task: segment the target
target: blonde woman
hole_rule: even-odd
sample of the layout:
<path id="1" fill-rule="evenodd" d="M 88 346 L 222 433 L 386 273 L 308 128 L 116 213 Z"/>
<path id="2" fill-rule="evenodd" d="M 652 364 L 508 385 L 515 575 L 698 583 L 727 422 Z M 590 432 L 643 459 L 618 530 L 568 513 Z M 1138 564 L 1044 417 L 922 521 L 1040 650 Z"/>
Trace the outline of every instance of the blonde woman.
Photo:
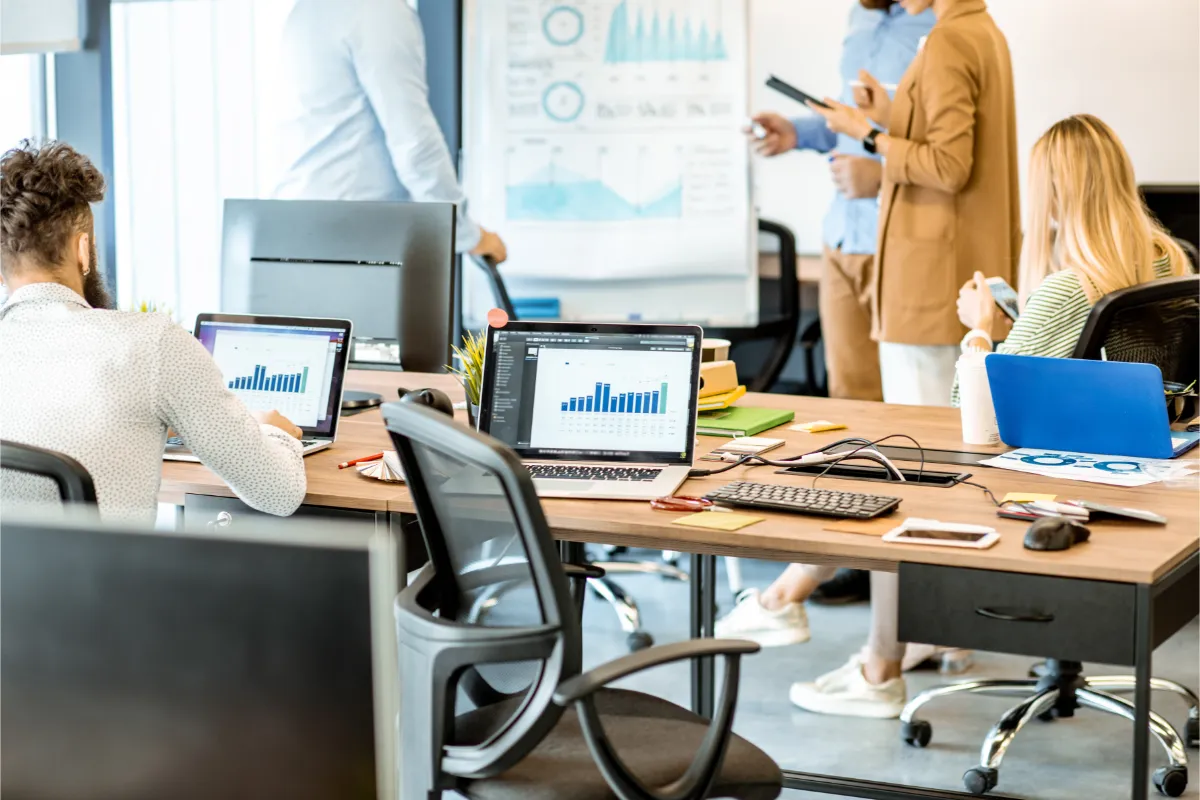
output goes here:
<path id="1" fill-rule="evenodd" d="M 961 289 L 958 305 L 960 320 L 970 329 L 962 346 L 991 351 L 994 341 L 1005 340 L 997 349 L 1001 352 L 1049 357 L 1070 357 L 1094 304 L 1108 293 L 1163 277 L 1186 274 L 1190 268 L 1184 252 L 1148 213 L 1139 196 L 1130 159 L 1115 133 L 1097 118 L 1079 114 L 1055 124 L 1039 139 L 1032 153 L 1029 178 L 1029 217 L 1019 268 L 1024 310 L 1009 332 L 1006 315 L 999 312 L 981 273 Z M 794 704 L 813 712 L 866 717 L 893 718 L 902 710 L 907 694 L 901 668 L 906 646 L 898 640 L 898 584 L 895 574 L 872 573 L 872 623 L 868 648 L 841 668 L 808 683 L 794 683 L 789 696 Z"/>
<path id="2" fill-rule="evenodd" d="M 1074 115 L 1055 124 L 1036 142 L 1031 157 L 1029 181 L 1029 222 L 1020 261 L 1021 315 L 1012 326 L 998 310 L 980 272 L 961 289 L 958 304 L 959 321 L 970 328 L 962 347 L 1011 354 L 1066 358 L 1072 354 L 1094 303 L 1109 293 L 1159 278 L 1189 273 L 1191 265 L 1182 249 L 1147 211 L 1138 192 L 1131 161 L 1119 138 L 1108 125 L 1092 115 Z"/>

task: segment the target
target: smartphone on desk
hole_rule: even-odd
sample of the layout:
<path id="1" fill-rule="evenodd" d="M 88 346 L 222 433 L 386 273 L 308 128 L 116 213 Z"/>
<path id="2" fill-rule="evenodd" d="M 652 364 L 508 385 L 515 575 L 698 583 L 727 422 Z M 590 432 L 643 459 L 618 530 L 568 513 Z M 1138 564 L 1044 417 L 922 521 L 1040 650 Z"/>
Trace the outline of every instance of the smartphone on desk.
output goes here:
<path id="1" fill-rule="evenodd" d="M 983 526 L 942 522 L 912 518 L 908 518 L 898 527 L 883 535 L 882 540 L 891 543 L 931 545 L 978 549 L 986 549 L 992 547 L 999 539 L 999 533 L 993 529 Z"/>
<path id="2" fill-rule="evenodd" d="M 1019 315 L 1019 301 L 1017 292 L 1002 278 L 994 277 L 986 280 L 996 304 L 1015 322 Z"/>

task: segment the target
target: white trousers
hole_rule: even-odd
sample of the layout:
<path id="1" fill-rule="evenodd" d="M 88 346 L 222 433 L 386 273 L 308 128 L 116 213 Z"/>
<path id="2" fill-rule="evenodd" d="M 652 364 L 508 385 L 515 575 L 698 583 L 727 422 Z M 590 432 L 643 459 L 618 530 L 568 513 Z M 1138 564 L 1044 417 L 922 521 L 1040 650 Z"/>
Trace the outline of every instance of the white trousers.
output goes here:
<path id="1" fill-rule="evenodd" d="M 879 346 L 880 364 L 884 402 L 893 404 L 939 406 L 949 406 L 956 372 L 956 363 L 961 351 L 959 345 L 912 345 L 881 342 Z"/>

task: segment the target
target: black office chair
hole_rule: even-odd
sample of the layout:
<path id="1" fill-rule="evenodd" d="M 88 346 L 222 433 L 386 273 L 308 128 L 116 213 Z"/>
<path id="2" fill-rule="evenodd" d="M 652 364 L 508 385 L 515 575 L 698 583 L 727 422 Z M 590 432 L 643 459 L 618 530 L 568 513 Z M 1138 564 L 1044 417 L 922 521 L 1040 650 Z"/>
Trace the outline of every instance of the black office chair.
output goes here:
<path id="1" fill-rule="evenodd" d="M 739 352 L 746 352 L 753 343 L 769 342 L 769 349 L 755 375 L 745 382 L 749 391 L 768 392 L 778 381 L 796 346 L 801 314 L 800 291 L 795 238 L 791 230 L 782 224 L 760 218 L 757 230 L 777 238 L 779 243 L 780 276 L 777 282 L 773 279 L 760 280 L 760 323 L 753 328 L 733 328 L 705 327 L 706 337 L 728 339 L 731 343 L 731 357 L 736 361 L 749 362 L 749 358 L 739 359 Z M 763 314 L 763 308 L 776 305 L 778 310 Z"/>
<path id="2" fill-rule="evenodd" d="M 0 469 L 46 478 L 53 481 L 64 504 L 78 504 L 95 505 L 97 500 L 94 482 L 87 470 L 75 459 L 55 451 L 0 439 Z"/>
<path id="3" fill-rule="evenodd" d="M 1166 382 L 1188 386 L 1200 376 L 1200 354 L 1197 343 L 1200 336 L 1200 276 L 1185 276 L 1158 280 L 1109 294 L 1094 305 L 1074 352 L 1073 358 L 1158 364 Z M 920 748 L 929 743 L 932 730 L 929 722 L 917 718 L 917 712 L 929 701 L 952 694 L 975 693 L 1026 696 L 1025 700 L 1004 714 L 988 734 L 981 749 L 981 764 L 963 775 L 966 788 L 980 795 L 995 787 L 1003 755 L 1020 729 L 1032 718 L 1070 717 L 1082 706 L 1134 719 L 1133 704 L 1113 694 L 1134 692 L 1134 676 L 1084 676 L 1080 661 L 1049 659 L 1033 668 L 1029 680 L 974 680 L 928 690 L 911 700 L 901 714 L 904 741 Z M 1179 735 L 1161 716 L 1151 714 L 1151 730 L 1168 755 L 1169 766 L 1156 770 L 1153 780 L 1160 793 L 1178 797 L 1187 787 L 1187 755 Z M 1200 747 L 1200 703 L 1195 692 L 1175 682 L 1154 678 L 1150 688 L 1181 695 L 1190 705 L 1183 733 L 1190 748 Z"/>
<path id="4" fill-rule="evenodd" d="M 448 790 L 487 800 L 547 798 L 646 800 L 688 800 L 713 797 L 771 800 L 781 792 L 780 768 L 757 748 L 731 733 L 738 688 L 740 656 L 759 650 L 754 643 L 724 640 L 691 641 L 645 650 L 583 673 L 579 611 L 582 593 L 572 594 L 528 473 L 512 451 L 495 440 L 459 426 L 427 409 L 388 403 L 382 413 L 403 464 L 432 562 L 395 601 L 402 697 L 402 797 L 435 800 Z M 605 688 L 614 681 L 662 664 L 719 655 L 724 657 L 723 694 L 712 723 L 668 701 L 637 692 Z M 482 619 L 475 613 L 481 604 L 494 605 Z M 571 568 L 573 577 L 587 577 L 585 568 Z M 497 604 L 496 586 L 510 586 Z"/>
<path id="5" fill-rule="evenodd" d="M 510 319 L 514 321 L 518 320 L 518 316 L 496 262 L 491 257 L 471 255 L 470 259 L 482 270 L 492 291 L 497 307 L 505 311 Z"/>

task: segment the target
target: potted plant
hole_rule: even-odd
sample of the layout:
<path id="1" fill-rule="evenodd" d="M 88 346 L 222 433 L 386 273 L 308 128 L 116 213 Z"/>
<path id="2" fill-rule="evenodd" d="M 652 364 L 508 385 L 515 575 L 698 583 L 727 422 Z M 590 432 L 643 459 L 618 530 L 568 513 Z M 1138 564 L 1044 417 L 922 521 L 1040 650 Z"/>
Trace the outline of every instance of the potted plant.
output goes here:
<path id="1" fill-rule="evenodd" d="M 464 337 L 462 347 L 454 347 L 453 350 L 458 366 L 448 365 L 447 370 L 458 378 L 462 384 L 466 395 L 469 424 L 475 429 L 478 425 L 478 416 L 482 386 L 486 340 L 485 332 L 477 333 L 467 332 Z"/>

